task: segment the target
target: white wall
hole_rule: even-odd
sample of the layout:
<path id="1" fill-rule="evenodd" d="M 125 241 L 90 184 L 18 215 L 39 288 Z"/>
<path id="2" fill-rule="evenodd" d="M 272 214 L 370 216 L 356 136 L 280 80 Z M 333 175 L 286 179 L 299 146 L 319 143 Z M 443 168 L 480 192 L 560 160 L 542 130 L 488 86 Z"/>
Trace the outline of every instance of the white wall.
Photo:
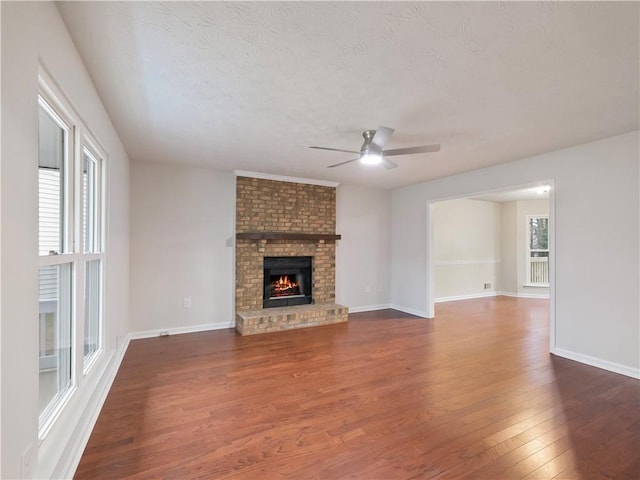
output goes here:
<path id="1" fill-rule="evenodd" d="M 0 478 L 21 478 L 21 455 L 29 445 L 33 447 L 34 462 L 29 469 L 39 478 L 54 478 L 70 474 L 79 458 L 88 434 L 119 361 L 125 341 L 120 341 L 120 349 L 116 351 L 116 338 L 123 340 L 128 332 L 128 247 L 129 228 L 128 209 L 129 199 L 128 158 L 71 40 L 54 4 L 49 2 L 37 3 L 1 2 L 2 12 L 2 164 L 1 177 L 2 255 L 1 259 L 2 291 L 1 320 L 2 336 L 1 355 L 2 461 Z M 38 265 L 37 252 L 38 204 L 37 184 L 38 166 L 38 64 L 40 60 L 82 117 L 84 122 L 107 150 L 108 231 L 107 238 L 105 328 L 105 351 L 87 376 L 78 375 L 78 387 L 64 411 L 40 445 L 38 439 Z"/>
<path id="2" fill-rule="evenodd" d="M 344 185 L 337 187 L 336 210 L 336 233 L 342 235 L 341 240 L 337 241 L 336 256 L 336 302 L 349 307 L 351 312 L 372 310 L 389 307 L 390 275 L 390 192 L 386 190 Z"/>
<path id="3" fill-rule="evenodd" d="M 459 199 L 435 203 L 433 210 L 434 240 L 435 292 L 436 301 L 491 295 L 500 290 L 501 226 L 501 203 L 469 199 Z M 484 283 L 492 283 L 489 289 L 484 289 Z"/>
<path id="4" fill-rule="evenodd" d="M 164 329 L 172 333 L 215 328 L 228 328 L 234 325 L 233 311 L 235 178 L 231 173 L 199 168 L 131 162 L 131 331 L 133 337 L 155 336 Z M 390 192 L 385 190 L 342 185 L 337 188 L 336 208 L 337 232 L 343 235 L 336 248 L 336 301 L 350 307 L 353 312 L 389 307 L 390 273 Z M 192 307 L 184 309 L 183 298 L 191 298 Z"/>
<path id="5" fill-rule="evenodd" d="M 640 283 L 638 265 L 640 260 L 639 243 L 640 214 L 639 203 L 639 131 L 631 133 L 496 166 L 398 189 L 392 192 L 391 298 L 393 305 L 406 311 L 427 313 L 430 307 L 427 303 L 427 204 L 434 200 L 467 196 L 488 191 L 552 180 L 554 186 L 555 208 L 555 271 L 555 353 L 631 375 L 640 376 L 640 336 L 639 307 Z M 584 262 L 595 255 L 598 262 Z M 594 218 L 598 223 L 598 229 L 592 228 Z"/>
<path id="6" fill-rule="evenodd" d="M 233 310 L 234 280 L 234 248 L 235 176 L 231 173 L 199 168 L 131 162 L 131 330 L 133 336 L 156 336 L 161 329 L 175 333 L 208 329 L 233 327 L 235 323 Z M 191 299 L 191 308 L 184 308 L 183 298 Z"/>
<path id="7" fill-rule="evenodd" d="M 518 250 L 517 246 L 518 242 L 517 229 L 517 201 L 502 202 L 501 217 L 501 282 L 500 291 L 517 296 L 518 291 Z"/>

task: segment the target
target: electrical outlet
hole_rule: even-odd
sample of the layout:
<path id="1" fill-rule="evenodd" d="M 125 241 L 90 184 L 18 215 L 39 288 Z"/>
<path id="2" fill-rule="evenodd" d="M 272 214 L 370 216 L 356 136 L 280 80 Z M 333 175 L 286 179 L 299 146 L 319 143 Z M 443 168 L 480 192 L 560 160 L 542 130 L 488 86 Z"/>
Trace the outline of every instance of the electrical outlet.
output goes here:
<path id="1" fill-rule="evenodd" d="M 183 301 L 183 307 L 186 308 L 191 308 L 192 305 L 191 300 L 190 298 L 184 298 Z"/>
<path id="2" fill-rule="evenodd" d="M 486 290 L 491 289 L 491 283 L 489 282 L 485 282 L 484 285 L 484 289 Z"/>
<path id="3" fill-rule="evenodd" d="M 33 447 L 33 444 L 29 444 L 22 454 L 21 459 L 21 477 L 24 479 L 33 478 L 34 460 L 34 455 L 35 451 Z"/>
<path id="4" fill-rule="evenodd" d="M 365 288 L 365 293 L 370 293 L 371 289 L 369 285 L 366 285 Z"/>

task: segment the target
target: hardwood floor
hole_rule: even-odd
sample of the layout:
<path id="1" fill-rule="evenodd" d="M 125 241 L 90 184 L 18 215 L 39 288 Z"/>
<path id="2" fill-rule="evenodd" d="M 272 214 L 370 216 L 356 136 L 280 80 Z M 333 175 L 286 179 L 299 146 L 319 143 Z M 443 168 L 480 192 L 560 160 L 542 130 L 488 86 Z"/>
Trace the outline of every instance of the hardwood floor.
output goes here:
<path id="1" fill-rule="evenodd" d="M 276 478 L 321 479 L 640 479 L 640 381 L 548 355 L 548 301 L 498 297 L 437 304 L 435 320 L 426 320 L 390 310 L 350 315 L 350 323 L 245 337 L 228 330 L 132 341 L 82 458 L 75 479 L 158 479 L 271 479 Z"/>

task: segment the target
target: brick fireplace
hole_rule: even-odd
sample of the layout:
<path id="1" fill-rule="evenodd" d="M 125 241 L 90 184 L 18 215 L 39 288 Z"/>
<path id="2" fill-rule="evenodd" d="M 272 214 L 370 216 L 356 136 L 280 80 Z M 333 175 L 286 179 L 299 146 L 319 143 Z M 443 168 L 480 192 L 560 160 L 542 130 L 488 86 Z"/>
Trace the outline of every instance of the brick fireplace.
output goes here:
<path id="1" fill-rule="evenodd" d="M 335 241 L 340 238 L 335 232 L 336 193 L 335 187 L 273 180 L 243 176 L 236 176 L 236 329 L 240 334 L 245 335 L 336 323 L 347 321 L 348 308 L 335 304 Z M 310 303 L 295 306 L 295 301 L 265 302 L 265 289 L 269 279 L 265 279 L 265 257 L 267 266 L 272 258 L 310 258 L 311 281 L 310 292 L 293 292 L 303 296 L 310 293 Z M 268 305 L 274 304 L 274 308 L 263 308 Z"/>

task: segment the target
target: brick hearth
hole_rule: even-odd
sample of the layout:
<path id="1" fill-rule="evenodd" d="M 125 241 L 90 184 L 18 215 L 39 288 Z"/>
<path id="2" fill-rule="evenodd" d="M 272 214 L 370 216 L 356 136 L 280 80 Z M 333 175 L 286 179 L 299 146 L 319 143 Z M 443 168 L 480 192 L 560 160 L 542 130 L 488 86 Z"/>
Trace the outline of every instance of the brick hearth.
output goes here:
<path id="1" fill-rule="evenodd" d="M 301 328 L 347 322 L 348 308 L 335 304 L 313 304 L 307 305 L 263 309 L 252 311 L 240 312 L 236 314 L 236 330 L 243 335 L 248 335 L 278 331 L 296 328 Z"/>
<path id="2" fill-rule="evenodd" d="M 236 184 L 236 234 L 268 232 L 310 234 L 310 238 L 293 240 L 287 239 L 258 239 L 236 238 L 236 330 L 243 335 L 347 321 L 348 308 L 335 304 L 335 240 L 320 237 L 335 235 L 335 188 L 238 176 Z M 265 256 L 313 256 L 313 280 L 312 291 L 313 303 L 309 305 L 262 309 L 263 295 L 263 262 Z"/>

